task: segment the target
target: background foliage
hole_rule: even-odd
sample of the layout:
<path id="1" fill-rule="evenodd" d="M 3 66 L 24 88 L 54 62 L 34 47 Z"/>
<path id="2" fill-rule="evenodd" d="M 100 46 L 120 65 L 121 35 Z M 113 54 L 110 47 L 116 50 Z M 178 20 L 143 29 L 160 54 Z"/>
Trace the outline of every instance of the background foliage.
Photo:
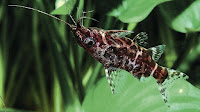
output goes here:
<path id="1" fill-rule="evenodd" d="M 23 112 L 23 110 L 31 111 L 54 112 L 78 112 L 83 111 L 87 112 L 100 111 L 138 111 L 153 112 L 162 110 L 165 111 L 199 111 L 200 99 L 200 94 L 199 89 L 195 88 L 200 86 L 200 57 L 200 37 L 199 33 L 200 29 L 200 0 L 175 0 L 171 1 L 167 0 L 122 0 L 67 0 L 66 4 L 62 5 L 65 1 L 59 0 L 55 1 L 41 0 L 32 1 L 22 0 L 15 1 L 1 0 L 0 3 L 0 94 L 8 108 L 7 111 Z M 154 79 L 150 78 L 145 82 L 139 82 L 127 73 L 122 73 L 128 77 L 123 88 L 119 94 L 115 96 L 111 95 L 110 89 L 104 77 L 104 70 L 101 64 L 94 60 L 85 50 L 78 46 L 74 39 L 69 27 L 62 23 L 51 18 L 33 11 L 27 10 L 20 8 L 8 7 L 7 4 L 16 4 L 33 7 L 40 10 L 54 14 L 58 14 L 60 18 L 70 23 L 73 23 L 69 17 L 65 15 L 69 11 L 64 7 L 67 6 L 71 14 L 77 20 L 78 15 L 80 15 L 82 10 L 86 11 L 95 10 L 91 13 L 87 13 L 86 16 L 91 17 L 98 20 L 99 22 L 92 21 L 88 19 L 84 19 L 84 26 L 89 27 L 93 26 L 105 29 L 115 29 L 134 30 L 135 34 L 131 34 L 130 38 L 142 31 L 147 32 L 149 37 L 148 42 L 148 47 L 164 44 L 167 46 L 163 56 L 159 62 L 160 65 L 172 68 L 177 69 L 189 75 L 189 83 L 185 81 L 179 80 L 167 91 L 171 94 L 169 99 L 169 104 L 174 105 L 169 108 L 165 105 L 158 90 Z M 4 103 L 0 103 L 2 108 Z M 55 7 L 59 9 L 54 11 Z M 183 92 L 179 92 L 182 88 Z M 120 106 L 121 110 L 118 110 Z"/>

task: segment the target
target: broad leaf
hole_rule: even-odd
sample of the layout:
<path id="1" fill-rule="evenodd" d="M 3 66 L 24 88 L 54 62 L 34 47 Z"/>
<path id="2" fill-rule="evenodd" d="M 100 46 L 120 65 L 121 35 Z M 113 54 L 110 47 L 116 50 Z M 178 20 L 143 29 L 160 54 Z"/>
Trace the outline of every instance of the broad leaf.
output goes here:
<path id="1" fill-rule="evenodd" d="M 55 5 L 56 7 L 56 9 L 51 12 L 51 14 L 66 15 L 70 13 L 73 9 L 76 2 L 76 0 L 63 0 L 65 1 L 61 0 L 57 0 Z"/>
<path id="2" fill-rule="evenodd" d="M 131 23 L 135 22 L 136 23 L 141 21 L 147 17 L 153 9 L 156 6 L 161 3 L 168 1 L 171 1 L 169 0 L 124 0 L 120 6 L 116 9 L 109 13 L 109 15 L 114 16 L 121 20 L 123 22 L 127 23 Z"/>
<path id="3" fill-rule="evenodd" d="M 170 107 L 170 112 L 200 112 L 200 90 L 192 85 L 188 82 L 184 80 L 178 80 L 174 82 L 171 86 L 170 88 L 169 86 L 168 92 L 170 93 L 169 96 L 168 103 L 169 101 Z"/>
<path id="4" fill-rule="evenodd" d="M 168 100 L 167 104 L 170 108 L 167 107 L 163 100 L 159 91 L 158 90 L 158 86 L 155 79 L 151 77 L 152 78 L 146 78 L 145 82 L 140 82 L 132 76 L 128 73 L 128 72 L 124 71 L 122 73 L 127 76 L 127 80 L 122 90 L 118 93 L 113 95 L 110 90 L 110 86 L 107 83 L 107 82 L 106 78 L 101 79 L 93 89 L 91 89 L 84 100 L 82 109 L 86 112 L 137 112 L 135 111 L 142 112 L 190 112 L 188 111 L 195 112 L 199 112 L 200 110 L 200 90 L 192 85 L 188 82 L 184 80 L 179 79 L 172 83 L 166 91 L 167 96 Z M 120 84 L 117 85 L 120 86 Z"/>
<path id="5" fill-rule="evenodd" d="M 6 108 L 6 110 L 2 108 L 0 108 L 0 112 L 37 112 L 35 111 L 26 110 L 22 110 L 11 108 Z"/>
<path id="6" fill-rule="evenodd" d="M 127 75 L 127 79 L 125 84 L 123 88 L 120 90 L 122 91 L 113 95 L 111 92 L 109 84 L 107 82 L 106 78 L 101 79 L 94 88 L 90 90 L 85 99 L 83 103 L 83 108 L 82 108 L 84 112 L 160 112 L 164 112 L 168 109 L 164 102 L 158 89 L 158 86 L 155 79 L 151 78 L 147 78 L 147 80 L 143 82 L 140 82 L 127 72 L 123 70 L 123 75 Z M 115 87 L 117 88 L 115 89 L 119 88 L 121 87 Z M 119 83 L 118 86 L 120 86 Z"/>
<path id="7" fill-rule="evenodd" d="M 162 14 L 167 21 L 174 30 L 184 33 L 192 32 L 196 32 L 200 31 L 200 0 L 196 0 L 189 4 L 188 6 L 188 3 L 186 3 L 180 0 L 177 0 L 172 2 L 164 4 L 160 7 Z"/>

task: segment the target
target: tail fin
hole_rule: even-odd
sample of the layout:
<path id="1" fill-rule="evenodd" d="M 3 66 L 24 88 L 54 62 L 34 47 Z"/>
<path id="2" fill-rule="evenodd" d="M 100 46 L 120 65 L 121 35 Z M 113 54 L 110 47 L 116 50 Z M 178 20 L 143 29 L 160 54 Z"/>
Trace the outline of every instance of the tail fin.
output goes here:
<path id="1" fill-rule="evenodd" d="M 161 88 L 159 88 L 165 102 L 167 102 L 167 96 L 169 95 L 167 95 L 165 90 L 176 80 L 179 79 L 184 79 L 185 80 L 189 78 L 187 75 L 179 71 L 173 69 L 167 68 L 166 68 L 168 72 L 168 76 L 163 83 L 158 86 Z"/>
<path id="2" fill-rule="evenodd" d="M 166 85 L 166 86 L 174 82 L 175 80 L 180 79 L 184 79 L 185 80 L 189 78 L 187 75 L 179 71 L 173 69 L 167 68 L 166 68 L 168 72 L 168 76 L 162 84 L 162 85 Z"/>

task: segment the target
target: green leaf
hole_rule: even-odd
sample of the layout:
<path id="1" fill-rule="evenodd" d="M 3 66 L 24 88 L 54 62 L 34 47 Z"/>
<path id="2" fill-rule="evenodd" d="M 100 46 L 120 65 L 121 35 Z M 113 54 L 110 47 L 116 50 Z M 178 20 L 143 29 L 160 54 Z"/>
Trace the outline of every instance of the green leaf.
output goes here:
<path id="1" fill-rule="evenodd" d="M 189 3 L 185 3 L 182 1 L 174 1 L 170 3 L 166 4 L 165 4 L 160 7 L 162 14 L 173 29 L 180 32 L 184 33 L 193 32 L 199 32 L 200 30 L 200 0 L 196 0 L 189 5 L 187 4 Z M 179 8 L 179 10 L 176 9 Z"/>
<path id="2" fill-rule="evenodd" d="M 198 1 L 193 2 L 185 11 L 175 18 L 172 22 L 172 27 L 176 30 L 184 33 L 189 32 L 195 32 L 200 31 L 200 0 L 196 0 Z"/>
<path id="3" fill-rule="evenodd" d="M 12 108 L 6 108 L 6 111 L 5 110 L 5 109 L 0 108 L 0 112 L 36 112 L 36 111 L 25 110 L 21 110 Z"/>
<path id="4" fill-rule="evenodd" d="M 170 105 L 170 112 L 200 112 L 200 90 L 192 85 L 188 82 L 184 80 L 177 80 L 169 87 L 168 92 L 170 93 L 168 97 L 169 97 L 168 101 Z"/>
<path id="5" fill-rule="evenodd" d="M 148 16 L 155 6 L 156 6 L 161 3 L 168 1 L 171 1 L 169 0 L 124 0 L 120 6 L 116 9 L 115 9 L 111 12 L 109 14 L 110 16 L 114 16 L 121 20 L 122 22 L 127 23 L 131 23 L 135 22 L 135 23 L 139 22 L 143 20 Z"/>
<path id="6" fill-rule="evenodd" d="M 107 82 L 106 78 L 102 78 L 97 84 L 94 88 L 89 91 L 83 103 L 83 108 L 82 108 L 84 112 L 160 112 L 168 109 L 164 102 L 158 89 L 158 86 L 155 79 L 151 78 L 147 78 L 147 80 L 143 82 L 140 82 L 127 72 L 126 71 L 122 71 L 123 75 L 127 75 L 127 79 L 126 82 L 121 90 L 121 92 L 119 92 L 113 95 L 111 92 L 109 84 Z M 120 88 L 119 86 L 115 88 Z"/>
<path id="7" fill-rule="evenodd" d="M 76 0 L 63 0 L 65 1 L 61 0 L 57 0 L 55 5 L 56 7 L 56 9 L 51 12 L 51 14 L 66 15 L 70 13 L 73 9 L 76 2 Z"/>

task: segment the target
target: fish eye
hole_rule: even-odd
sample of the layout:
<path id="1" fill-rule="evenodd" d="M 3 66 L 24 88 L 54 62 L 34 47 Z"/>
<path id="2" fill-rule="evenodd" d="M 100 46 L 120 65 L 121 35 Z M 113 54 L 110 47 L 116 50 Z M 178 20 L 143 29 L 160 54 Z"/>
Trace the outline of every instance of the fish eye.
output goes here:
<path id="1" fill-rule="evenodd" d="M 91 47 L 95 44 L 95 40 L 91 37 L 87 37 L 89 38 L 85 38 L 83 42 L 87 47 Z"/>

